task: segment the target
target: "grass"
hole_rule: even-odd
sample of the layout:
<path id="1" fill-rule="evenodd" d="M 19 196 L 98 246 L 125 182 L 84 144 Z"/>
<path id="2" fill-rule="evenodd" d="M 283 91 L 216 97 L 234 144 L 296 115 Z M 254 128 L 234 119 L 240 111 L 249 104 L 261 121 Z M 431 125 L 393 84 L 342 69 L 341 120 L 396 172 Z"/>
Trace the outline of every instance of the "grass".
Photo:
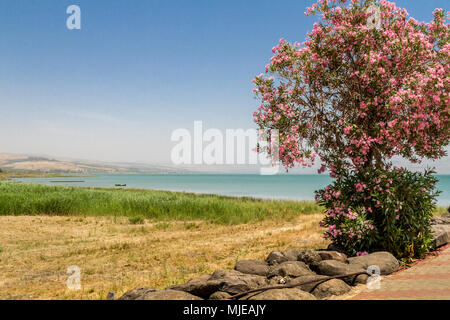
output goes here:
<path id="1" fill-rule="evenodd" d="M 142 224 L 136 225 L 130 224 L 128 217 L 98 216 L 92 217 L 36 216 L 0 216 L 0 288 L 0 299 L 105 299 L 108 292 L 113 291 L 119 296 L 125 292 L 138 286 L 144 286 L 160 288 L 182 283 L 195 276 L 212 272 L 219 269 L 232 269 L 236 261 L 244 259 L 265 259 L 271 251 L 307 248 L 326 248 L 327 242 L 322 238 L 323 231 L 318 224 L 323 215 L 317 214 L 298 215 L 289 221 L 269 218 L 265 220 L 233 225 L 214 224 L 203 220 L 152 222 L 147 220 Z M 79 266 L 81 270 L 81 290 L 69 290 L 66 286 L 68 267 L 74 265 Z"/>
<path id="2" fill-rule="evenodd" d="M 129 221 L 138 223 L 145 219 L 156 221 L 167 220 L 171 221 L 175 220 L 180 221 L 202 220 L 219 224 L 235 224 L 262 221 L 269 218 L 279 218 L 285 221 L 303 214 L 311 214 L 322 212 L 321 208 L 312 201 L 274 201 L 249 198 L 236 198 L 214 195 L 148 190 L 127 190 L 50 186 L 5 182 L 0 182 L 0 215 L 42 215 L 65 216 L 123 216 L 134 219 Z"/>

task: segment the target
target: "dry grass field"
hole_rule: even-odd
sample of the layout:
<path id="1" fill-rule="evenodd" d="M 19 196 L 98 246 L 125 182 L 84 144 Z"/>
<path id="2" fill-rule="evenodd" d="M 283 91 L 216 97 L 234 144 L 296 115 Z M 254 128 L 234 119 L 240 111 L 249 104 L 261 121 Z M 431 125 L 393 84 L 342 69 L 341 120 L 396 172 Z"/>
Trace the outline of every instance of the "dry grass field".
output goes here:
<path id="1" fill-rule="evenodd" d="M 245 224 L 229 225 L 219 225 L 204 221 L 165 221 L 153 222 L 146 220 L 144 224 L 135 225 L 126 217 L 99 216 L 95 217 L 27 216 L 0 216 L 0 299 L 104 299 L 109 291 L 114 291 L 118 297 L 126 291 L 137 286 L 148 286 L 160 288 L 183 282 L 194 276 L 210 272 L 223 268 L 232 268 L 238 259 L 264 259 L 270 251 L 292 248 L 312 248 L 325 247 L 326 243 L 318 226 L 322 213 L 301 215 L 290 219 L 273 218 Z M 78 265 L 81 269 L 82 290 L 69 290 L 65 284 L 69 275 L 65 273 L 70 265 Z"/>

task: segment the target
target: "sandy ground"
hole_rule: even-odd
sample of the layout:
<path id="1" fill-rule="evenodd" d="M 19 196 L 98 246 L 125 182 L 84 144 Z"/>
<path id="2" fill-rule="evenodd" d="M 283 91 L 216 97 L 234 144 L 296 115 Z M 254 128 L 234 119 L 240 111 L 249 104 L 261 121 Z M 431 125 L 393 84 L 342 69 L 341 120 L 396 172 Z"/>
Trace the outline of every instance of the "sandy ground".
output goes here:
<path id="1" fill-rule="evenodd" d="M 164 287 L 184 282 L 194 276 L 212 272 L 217 269 L 232 268 L 237 260 L 248 259 L 264 259 L 270 251 L 292 249 L 326 247 L 318 223 L 323 214 L 301 216 L 291 221 L 266 220 L 262 222 L 231 226 L 216 225 L 201 221 L 181 222 L 150 222 L 140 225 L 132 225 L 127 218 L 95 217 L 4 216 L 0 219 L 0 299 L 104 299 L 109 291 L 114 291 L 118 297 L 126 291 L 138 286 Z M 81 269 L 81 290 L 71 290 L 67 288 L 66 282 L 69 276 L 66 269 L 74 264 Z"/>

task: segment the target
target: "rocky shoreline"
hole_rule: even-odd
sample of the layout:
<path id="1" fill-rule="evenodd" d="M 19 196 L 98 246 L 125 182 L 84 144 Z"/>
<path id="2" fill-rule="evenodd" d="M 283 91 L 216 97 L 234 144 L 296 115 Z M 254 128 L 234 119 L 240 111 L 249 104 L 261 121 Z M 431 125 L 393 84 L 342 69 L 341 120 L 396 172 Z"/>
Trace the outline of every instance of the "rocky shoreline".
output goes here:
<path id="1" fill-rule="evenodd" d="M 138 287 L 125 293 L 118 300 L 217 300 L 228 299 L 240 294 L 239 300 L 310 300 L 325 299 L 346 294 L 357 284 L 366 284 L 371 272 L 367 269 L 372 266 L 377 266 L 381 275 L 387 275 L 399 270 L 399 262 L 390 252 L 375 252 L 367 255 L 355 257 L 348 257 L 332 244 L 326 250 L 293 250 L 282 252 L 275 251 L 270 253 L 265 261 L 253 260 L 243 260 L 236 263 L 234 270 L 218 270 L 211 274 L 202 275 L 191 279 L 183 284 L 169 287 L 163 290 L 147 287 Z M 432 219 L 432 228 L 435 247 L 439 247 L 450 242 L 450 213 L 441 217 Z M 260 289 L 267 287 L 277 287 L 266 290 L 245 294 L 248 291 Z M 356 274 L 358 275 L 336 279 L 329 277 Z M 107 299 L 114 299 L 114 294 L 110 293 Z"/>

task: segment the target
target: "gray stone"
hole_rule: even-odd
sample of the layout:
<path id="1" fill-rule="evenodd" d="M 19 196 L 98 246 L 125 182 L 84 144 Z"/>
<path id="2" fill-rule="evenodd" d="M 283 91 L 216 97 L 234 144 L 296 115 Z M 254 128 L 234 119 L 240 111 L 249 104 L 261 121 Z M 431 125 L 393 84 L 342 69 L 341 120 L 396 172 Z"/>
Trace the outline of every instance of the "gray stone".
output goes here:
<path id="1" fill-rule="evenodd" d="M 241 300 L 317 300 L 315 296 L 311 294 L 301 290 L 297 288 L 286 288 L 284 289 L 273 289 L 264 291 L 260 293 L 256 293 L 250 294 L 242 298 Z"/>
<path id="2" fill-rule="evenodd" d="M 296 285 L 296 287 L 302 290 L 307 292 L 311 292 L 319 283 L 325 279 L 327 279 L 327 276 L 321 275 L 307 275 L 299 277 L 289 280 L 288 285 Z M 315 282 L 310 282 L 313 281 Z"/>
<path id="3" fill-rule="evenodd" d="M 304 262 L 300 261 L 287 261 L 277 265 L 271 266 L 268 273 L 268 277 L 280 276 L 285 277 L 291 277 L 293 278 L 305 275 L 309 275 L 314 274 Z"/>
<path id="4" fill-rule="evenodd" d="M 107 300 L 115 300 L 115 293 L 111 291 L 111 292 L 108 293 L 106 299 Z"/>
<path id="5" fill-rule="evenodd" d="M 251 274 L 245 274 L 235 270 L 219 270 L 214 272 L 211 276 L 207 275 L 202 276 L 191 279 L 186 283 L 181 285 L 170 287 L 169 289 L 179 290 L 184 291 L 203 298 L 207 298 L 212 294 L 218 291 L 226 292 L 232 294 L 236 294 L 241 292 L 258 288 L 267 285 L 268 281 L 265 277 Z"/>
<path id="6" fill-rule="evenodd" d="M 229 293 L 221 291 L 220 291 L 213 293 L 209 298 L 209 300 L 223 300 L 228 298 L 232 296 Z"/>
<path id="7" fill-rule="evenodd" d="M 266 261 L 269 265 L 273 265 L 278 264 L 289 260 L 285 257 L 283 253 L 276 251 L 274 251 L 270 253 L 266 259 Z"/>
<path id="8" fill-rule="evenodd" d="M 288 281 L 290 278 L 279 276 L 274 276 L 269 279 L 269 286 L 285 285 Z"/>
<path id="9" fill-rule="evenodd" d="M 167 289 L 168 290 L 160 290 L 152 288 L 146 287 L 138 287 L 134 289 L 127 292 L 118 299 L 121 300 L 202 300 L 202 299 L 186 292 Z"/>
<path id="10" fill-rule="evenodd" d="M 337 251 L 318 251 L 318 253 L 321 258 L 321 260 L 335 260 L 343 262 L 346 262 L 347 260 L 347 256 L 344 254 Z"/>
<path id="11" fill-rule="evenodd" d="M 157 290 L 157 289 L 149 287 L 137 287 L 133 289 L 128 291 L 120 297 L 119 298 L 118 300 L 136 300 L 137 298 L 142 296 L 148 292 L 153 292 Z"/>
<path id="12" fill-rule="evenodd" d="M 395 272 L 399 269 L 399 265 L 398 261 L 392 254 L 388 252 L 383 251 L 381 252 L 377 252 L 362 256 L 348 258 L 348 264 L 358 266 L 366 270 L 369 266 L 374 265 L 379 267 L 382 275 L 386 275 Z"/>
<path id="13" fill-rule="evenodd" d="M 136 300 L 204 300 L 199 297 L 193 295 L 189 293 L 182 291 L 168 289 L 166 290 L 148 291 L 143 295 L 137 298 Z"/>
<path id="14" fill-rule="evenodd" d="M 432 225 L 431 228 L 433 235 L 433 237 L 434 247 L 437 248 L 450 242 L 450 225 L 440 224 L 438 225 Z"/>
<path id="15" fill-rule="evenodd" d="M 251 274 L 245 274 L 235 270 L 218 270 L 210 276 L 206 275 L 194 278 L 184 284 L 167 288 L 171 289 L 184 291 L 203 298 L 207 298 L 212 294 L 218 291 L 226 292 L 232 294 L 236 294 L 241 292 L 258 288 L 267 285 L 268 281 L 265 277 Z"/>
<path id="16" fill-rule="evenodd" d="M 340 261 L 334 260 L 322 260 L 318 265 L 318 273 L 322 275 L 332 276 L 352 274 L 360 272 L 365 272 L 366 268 L 356 264 L 350 264 L 344 263 Z M 366 283 L 368 276 L 367 274 L 363 274 L 356 277 L 355 283 Z M 342 280 L 350 284 L 353 283 L 354 276 L 350 276 L 352 277 L 347 277 Z"/>
<path id="17" fill-rule="evenodd" d="M 191 279 L 187 282 L 183 284 L 175 286 L 169 287 L 168 289 L 180 290 L 183 291 L 188 292 L 194 295 L 202 297 L 207 297 L 217 290 L 215 290 L 208 284 L 208 280 L 212 277 L 210 276 L 212 275 L 206 274 Z"/>
<path id="18" fill-rule="evenodd" d="M 332 279 L 327 281 L 326 281 L 316 286 L 312 293 L 316 298 L 321 299 L 336 295 L 342 295 L 349 292 L 352 288 L 343 281 L 339 279 Z"/>
<path id="19" fill-rule="evenodd" d="M 298 259 L 299 253 L 302 251 L 296 250 L 288 250 L 290 251 L 286 251 L 282 252 L 282 253 L 287 260 L 288 261 L 297 261 Z"/>
<path id="20" fill-rule="evenodd" d="M 318 252 L 318 251 L 307 249 L 309 250 L 303 250 L 299 252 L 298 256 L 298 260 L 303 262 L 307 264 L 311 269 L 315 270 L 318 264 L 322 259 Z"/>
<path id="21" fill-rule="evenodd" d="M 214 272 L 211 277 L 207 282 L 212 288 L 217 288 L 212 292 L 219 291 L 223 291 L 231 294 L 235 294 L 250 290 L 255 289 L 262 287 L 267 286 L 268 281 L 265 277 L 256 275 L 249 274 L 245 274 L 235 270 L 219 270 Z"/>
<path id="22" fill-rule="evenodd" d="M 235 268 L 238 271 L 247 274 L 253 274 L 262 276 L 266 276 L 269 270 L 269 267 L 267 263 L 263 261 L 253 260 L 243 260 L 237 262 Z"/>

